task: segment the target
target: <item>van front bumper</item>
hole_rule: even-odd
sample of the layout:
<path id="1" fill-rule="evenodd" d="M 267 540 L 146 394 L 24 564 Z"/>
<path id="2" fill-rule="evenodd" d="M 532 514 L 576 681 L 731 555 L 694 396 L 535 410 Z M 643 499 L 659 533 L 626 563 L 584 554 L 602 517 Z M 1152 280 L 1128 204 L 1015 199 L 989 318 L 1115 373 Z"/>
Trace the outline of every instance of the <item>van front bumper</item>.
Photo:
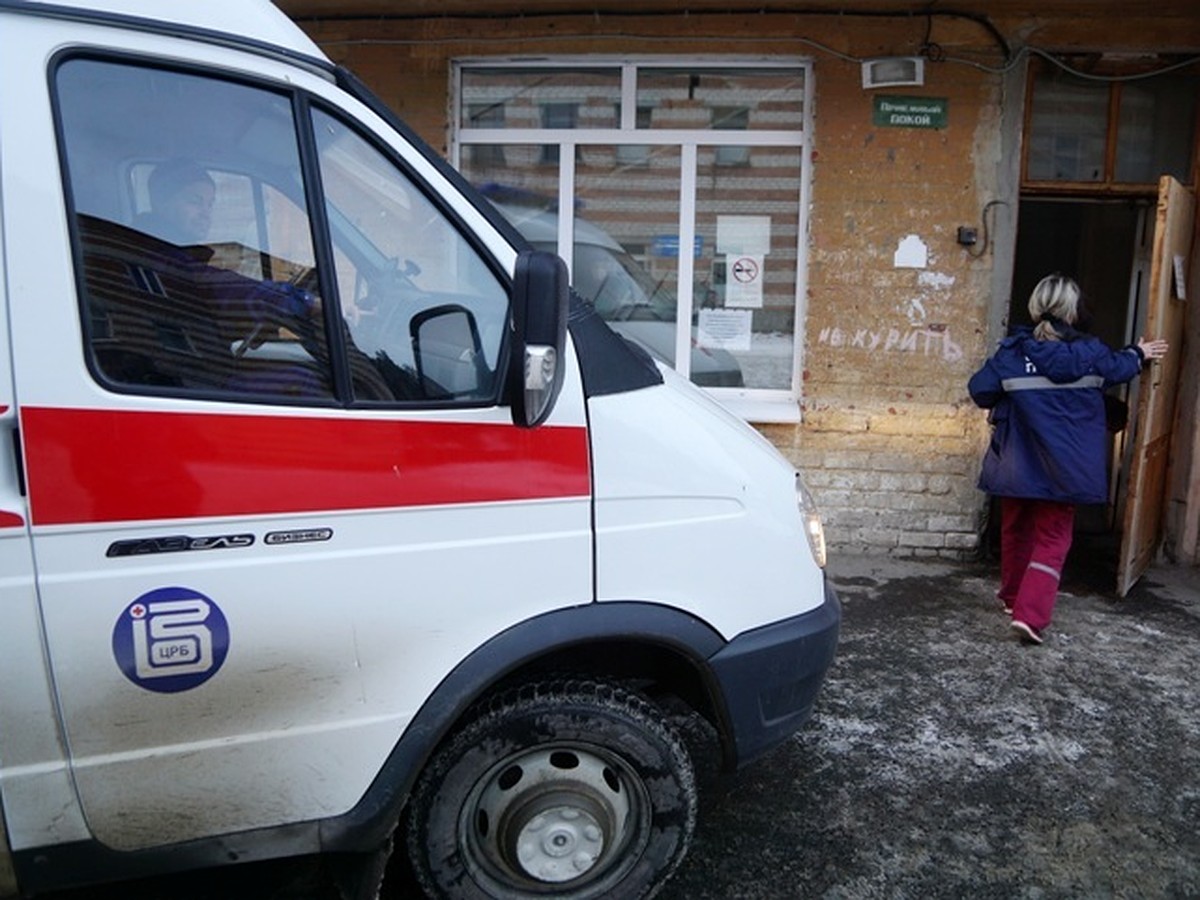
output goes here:
<path id="1" fill-rule="evenodd" d="M 739 768 L 786 739 L 801 727 L 811 714 L 816 698 L 835 655 L 841 619 L 840 601 L 826 578 L 824 582 L 824 603 L 815 610 L 738 635 L 708 660 L 724 700 L 728 739 L 725 743 L 725 764 L 728 769 Z"/>

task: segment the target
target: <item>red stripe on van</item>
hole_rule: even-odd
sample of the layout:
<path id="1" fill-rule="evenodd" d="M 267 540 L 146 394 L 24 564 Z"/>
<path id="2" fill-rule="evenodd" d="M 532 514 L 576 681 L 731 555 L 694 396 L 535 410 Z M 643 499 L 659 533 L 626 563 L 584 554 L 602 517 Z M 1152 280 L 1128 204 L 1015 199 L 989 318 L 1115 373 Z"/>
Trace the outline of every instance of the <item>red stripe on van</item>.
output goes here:
<path id="1" fill-rule="evenodd" d="M 0 528 L 8 528 L 21 527 L 25 524 L 22 516 L 18 514 L 6 511 L 0 511 Z"/>
<path id="2" fill-rule="evenodd" d="M 590 485 L 586 430 L 583 426 L 521 429 L 511 425 L 280 416 L 211 415 L 25 407 L 21 411 L 32 519 L 35 525 L 283 513 L 558 498 L 589 495 Z"/>

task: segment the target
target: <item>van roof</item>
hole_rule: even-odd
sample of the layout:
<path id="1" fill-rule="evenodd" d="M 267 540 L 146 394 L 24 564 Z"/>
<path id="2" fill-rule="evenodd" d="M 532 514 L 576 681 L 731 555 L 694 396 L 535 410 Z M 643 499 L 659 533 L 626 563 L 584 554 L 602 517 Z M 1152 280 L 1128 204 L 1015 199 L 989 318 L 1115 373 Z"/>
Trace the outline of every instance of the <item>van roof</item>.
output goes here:
<path id="1" fill-rule="evenodd" d="M 114 23 L 120 21 L 136 28 L 182 34 L 223 43 L 255 44 L 329 64 L 328 59 L 312 40 L 269 0 L 50 0 L 0 0 L 0 11 L 12 11 L 64 19 Z"/>

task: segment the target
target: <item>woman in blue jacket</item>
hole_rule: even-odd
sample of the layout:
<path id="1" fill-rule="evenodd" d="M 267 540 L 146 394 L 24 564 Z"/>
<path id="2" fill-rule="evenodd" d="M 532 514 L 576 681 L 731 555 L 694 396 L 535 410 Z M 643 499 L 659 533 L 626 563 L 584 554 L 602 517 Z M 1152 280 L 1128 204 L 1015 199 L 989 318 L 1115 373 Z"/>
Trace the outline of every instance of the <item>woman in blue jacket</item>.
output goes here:
<path id="1" fill-rule="evenodd" d="M 968 387 L 975 404 L 991 411 L 992 437 L 984 460 L 978 487 L 1001 498 L 1001 573 L 998 597 L 1012 617 L 1012 627 L 1025 642 L 1040 644 L 1051 620 L 1064 561 L 1072 543 L 1075 505 L 1107 502 L 1108 494 L 1104 390 L 1135 378 L 1146 359 L 1159 359 L 1167 352 L 1167 341 L 1143 339 L 1116 352 L 1074 327 L 1080 312 L 1080 289 L 1072 279 L 1056 274 L 1042 278 L 1031 294 L 1028 307 L 1034 328 L 1018 327 L 971 378 Z"/>

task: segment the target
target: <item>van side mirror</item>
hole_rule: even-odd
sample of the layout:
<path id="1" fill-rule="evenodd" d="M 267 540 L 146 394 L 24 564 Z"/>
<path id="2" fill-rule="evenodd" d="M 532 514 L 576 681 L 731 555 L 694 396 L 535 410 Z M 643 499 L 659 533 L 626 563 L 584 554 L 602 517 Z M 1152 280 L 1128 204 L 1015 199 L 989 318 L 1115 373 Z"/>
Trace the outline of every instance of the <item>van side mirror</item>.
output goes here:
<path id="1" fill-rule="evenodd" d="M 557 255 L 543 251 L 523 251 L 517 258 L 511 298 L 514 326 L 514 340 L 509 375 L 509 392 L 514 423 L 521 427 L 534 427 L 548 419 L 563 382 L 569 294 L 567 266 Z"/>
<path id="2" fill-rule="evenodd" d="M 409 326 L 419 382 L 425 397 L 441 399 L 478 397 L 491 389 L 492 381 L 485 360 L 476 320 L 469 310 L 457 304 L 445 304 L 417 313 Z"/>

